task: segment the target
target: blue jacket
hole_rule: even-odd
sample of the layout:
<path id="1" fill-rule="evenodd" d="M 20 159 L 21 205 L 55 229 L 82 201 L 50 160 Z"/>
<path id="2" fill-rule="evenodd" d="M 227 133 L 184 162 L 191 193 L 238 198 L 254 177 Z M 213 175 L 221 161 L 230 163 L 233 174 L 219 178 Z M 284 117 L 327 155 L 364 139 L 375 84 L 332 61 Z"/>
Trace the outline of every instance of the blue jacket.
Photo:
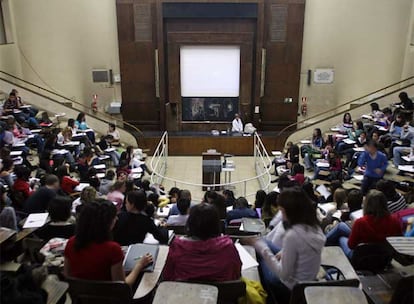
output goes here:
<path id="1" fill-rule="evenodd" d="M 377 155 L 375 159 L 372 159 L 368 152 L 364 151 L 366 152 L 361 153 L 358 160 L 358 166 L 364 166 L 366 167 L 365 176 L 370 177 L 377 178 L 381 178 L 383 177 L 388 164 L 388 160 L 385 154 L 379 151 L 377 151 Z M 375 172 L 375 169 L 381 169 L 383 174 L 379 175 Z"/>

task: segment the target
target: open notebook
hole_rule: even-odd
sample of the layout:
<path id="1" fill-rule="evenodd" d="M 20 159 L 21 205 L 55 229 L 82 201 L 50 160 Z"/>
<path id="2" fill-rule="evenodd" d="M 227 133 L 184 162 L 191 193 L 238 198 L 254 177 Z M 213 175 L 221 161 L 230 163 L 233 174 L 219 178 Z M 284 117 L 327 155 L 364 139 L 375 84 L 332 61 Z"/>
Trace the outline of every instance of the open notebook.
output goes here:
<path id="1" fill-rule="evenodd" d="M 154 263 L 147 266 L 143 271 L 146 272 L 154 272 L 155 262 L 158 255 L 159 247 L 158 245 L 138 244 L 134 244 L 129 246 L 124 259 L 123 265 L 126 272 L 131 272 L 138 260 L 147 254 L 151 254 L 153 258 Z"/>

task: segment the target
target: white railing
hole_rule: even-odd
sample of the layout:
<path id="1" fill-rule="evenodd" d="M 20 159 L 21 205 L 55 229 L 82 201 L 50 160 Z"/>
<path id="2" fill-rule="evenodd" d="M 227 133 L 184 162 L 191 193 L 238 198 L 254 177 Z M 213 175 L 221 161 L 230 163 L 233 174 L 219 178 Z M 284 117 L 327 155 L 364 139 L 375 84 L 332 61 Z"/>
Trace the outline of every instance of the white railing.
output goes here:
<path id="1" fill-rule="evenodd" d="M 167 165 L 168 161 L 168 133 L 164 132 L 150 162 L 151 170 L 152 168 L 151 182 L 159 184 L 166 183 L 170 184 L 175 187 L 186 189 L 196 188 L 200 189 L 205 186 L 208 189 L 212 189 L 215 187 L 235 189 L 236 194 L 248 198 L 254 199 L 257 190 L 261 189 L 269 193 L 271 182 L 270 165 L 272 161 L 260 137 L 256 132 L 254 135 L 254 144 L 253 151 L 256 176 L 238 181 L 218 184 L 201 184 L 170 178 L 166 176 Z M 194 200 L 201 201 L 201 197 L 195 197 Z M 254 190 L 250 192 L 248 191 L 249 185 L 253 185 L 249 188 Z"/>
<path id="2" fill-rule="evenodd" d="M 167 169 L 168 149 L 168 133 L 169 132 L 165 131 L 162 136 L 158 145 L 155 150 L 150 164 L 152 172 L 151 177 L 151 182 L 154 184 L 162 184 Z"/>

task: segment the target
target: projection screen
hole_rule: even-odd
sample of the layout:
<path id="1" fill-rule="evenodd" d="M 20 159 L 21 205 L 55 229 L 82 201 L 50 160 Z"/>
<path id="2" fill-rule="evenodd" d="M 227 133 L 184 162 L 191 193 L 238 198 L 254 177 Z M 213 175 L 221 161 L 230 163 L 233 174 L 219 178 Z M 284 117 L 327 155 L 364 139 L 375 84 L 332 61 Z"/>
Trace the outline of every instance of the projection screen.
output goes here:
<path id="1" fill-rule="evenodd" d="M 240 46 L 182 46 L 180 49 L 180 59 L 181 97 L 239 97 L 240 75 Z"/>

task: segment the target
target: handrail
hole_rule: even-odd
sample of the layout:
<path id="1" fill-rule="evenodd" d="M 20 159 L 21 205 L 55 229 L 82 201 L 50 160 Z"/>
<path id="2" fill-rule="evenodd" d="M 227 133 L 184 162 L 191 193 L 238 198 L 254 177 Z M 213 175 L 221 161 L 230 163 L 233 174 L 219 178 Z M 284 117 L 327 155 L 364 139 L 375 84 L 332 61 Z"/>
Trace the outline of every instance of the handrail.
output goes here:
<path id="1" fill-rule="evenodd" d="M 100 113 L 98 114 L 104 117 L 100 117 L 95 113 L 94 113 L 92 108 L 86 104 L 81 103 L 73 99 L 45 88 L 33 83 L 11 74 L 4 71 L 0 70 L 0 74 L 1 73 L 24 83 L 32 86 L 41 90 L 49 93 L 82 107 L 88 111 L 88 115 L 94 118 L 105 122 L 109 121 L 114 120 L 122 124 L 127 126 L 132 129 L 136 132 L 144 139 L 144 133 L 134 125 L 126 121 L 109 115 L 105 113 Z M 65 106 L 65 104 L 57 100 L 50 97 L 34 91 L 7 79 L 0 77 L 1 80 L 8 82 L 19 87 L 30 91 L 33 93 Z M 121 125 L 117 127 L 123 128 Z"/>
<path id="2" fill-rule="evenodd" d="M 339 114 L 345 113 L 346 110 L 339 113 L 334 112 L 335 110 L 342 107 L 356 102 L 375 94 L 392 87 L 397 85 L 408 81 L 414 79 L 414 76 L 412 76 L 392 84 L 370 93 L 339 105 L 335 107 L 307 118 L 305 119 L 291 124 L 282 129 L 276 136 L 280 136 L 284 132 L 291 128 L 300 124 L 318 117 L 322 116 L 331 112 L 335 113 L 331 115 L 327 117 L 324 117 L 317 121 L 306 125 L 303 128 L 311 126 L 319 123 L 324 120 L 331 118 Z M 363 103 L 357 106 L 358 107 L 363 106 L 374 101 L 384 97 L 392 94 L 398 91 L 408 87 L 412 85 L 412 84 L 405 86 L 401 87 L 396 90 L 374 98 Z M 294 130 L 297 131 L 301 129 L 301 128 Z"/>
<path id="3" fill-rule="evenodd" d="M 151 182 L 154 183 L 156 176 L 160 181 L 164 180 L 172 182 L 174 185 L 179 184 L 194 187 L 204 187 L 209 188 L 234 186 L 238 184 L 244 184 L 245 196 L 250 196 L 254 194 L 246 194 L 246 184 L 251 181 L 259 179 L 267 175 L 268 177 L 268 182 L 263 186 L 262 184 L 261 186 L 263 190 L 268 190 L 270 183 L 271 176 L 270 173 L 270 167 L 268 166 L 272 161 L 262 141 L 257 133 L 254 134 L 254 155 L 256 159 L 259 155 L 263 162 L 260 167 L 265 171 L 253 177 L 244 179 L 239 181 L 235 181 L 226 183 L 214 184 L 194 183 L 176 179 L 170 178 L 156 171 L 160 161 L 160 159 L 162 156 L 162 152 L 166 151 L 166 155 L 168 155 L 168 133 L 169 132 L 165 131 L 159 142 L 151 160 L 150 166 L 152 171 L 151 178 Z M 255 161 L 256 171 L 258 167 L 257 158 Z M 161 167 L 165 169 L 166 165 Z M 263 152 L 259 152 L 261 148 Z"/>

